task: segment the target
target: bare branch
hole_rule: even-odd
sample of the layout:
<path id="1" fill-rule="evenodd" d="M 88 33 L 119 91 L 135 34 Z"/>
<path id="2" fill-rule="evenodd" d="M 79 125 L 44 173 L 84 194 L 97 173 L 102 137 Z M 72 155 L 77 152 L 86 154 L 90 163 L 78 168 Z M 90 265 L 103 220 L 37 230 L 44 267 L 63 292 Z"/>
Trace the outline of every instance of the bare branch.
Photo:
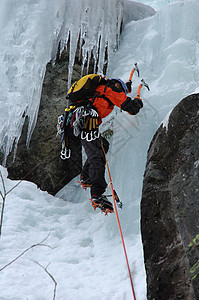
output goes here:
<path id="1" fill-rule="evenodd" d="M 54 291 L 53 300 L 55 300 L 56 294 L 57 283 L 53 276 L 52 275 L 47 269 L 47 268 L 49 264 L 48 264 L 46 268 L 44 267 L 39 263 L 35 261 L 35 263 L 39 265 L 48 275 L 52 280 L 53 281 L 55 286 L 54 287 Z"/>
<path id="2" fill-rule="evenodd" d="M 3 220 L 3 216 L 5 204 L 6 194 L 6 190 L 4 181 L 1 170 L 0 172 L 0 176 L 2 183 L 3 187 L 3 191 L 4 192 L 0 191 L 0 196 L 1 196 L 3 201 L 2 204 L 1 212 L 0 221 L 0 235 L 1 237 L 2 228 Z"/>
<path id="3" fill-rule="evenodd" d="M 42 163 L 39 163 L 36 165 L 28 172 L 26 174 L 19 182 L 8 191 L 7 190 L 6 195 L 8 194 L 13 190 L 24 180 L 36 169 L 40 166 L 45 165 L 52 161 L 56 158 L 58 157 L 56 156 L 52 157 L 51 159 L 43 161 Z"/>
<path id="4" fill-rule="evenodd" d="M 0 224 L 0 235 L 1 237 L 2 228 L 3 220 L 3 216 L 5 204 L 5 197 L 2 197 L 3 200 L 2 205 L 1 211 Z"/>
<path id="5" fill-rule="evenodd" d="M 13 263 L 26 253 L 26 252 L 35 247 L 39 246 L 48 247 L 52 249 L 54 248 L 48 245 L 42 243 L 45 241 L 47 241 L 45 240 L 49 237 L 50 233 L 50 231 L 48 235 L 45 239 L 40 242 L 36 244 L 31 245 L 31 246 L 26 249 L 19 255 L 14 259 L 7 264 L 1 268 L 0 267 L 0 271 L 4 270 L 7 267 Z"/>
<path id="6" fill-rule="evenodd" d="M 7 192 L 6 195 L 8 194 L 18 186 L 22 181 L 26 179 L 26 176 L 27 178 L 29 174 L 33 171 L 40 165 L 42 165 L 40 164 L 42 163 L 38 164 L 29 171 L 20 181 Z"/>
<path id="7" fill-rule="evenodd" d="M 1 170 L 0 172 L 0 175 L 3 187 L 4 193 L 4 197 L 6 194 L 6 190 L 4 181 Z"/>

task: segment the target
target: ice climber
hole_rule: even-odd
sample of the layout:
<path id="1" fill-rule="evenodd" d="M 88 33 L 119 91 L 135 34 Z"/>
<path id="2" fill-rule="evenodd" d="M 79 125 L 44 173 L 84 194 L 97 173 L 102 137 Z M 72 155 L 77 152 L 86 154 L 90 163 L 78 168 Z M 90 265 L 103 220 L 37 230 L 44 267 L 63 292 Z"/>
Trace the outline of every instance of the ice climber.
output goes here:
<path id="1" fill-rule="evenodd" d="M 71 123 L 73 127 L 75 135 L 81 134 L 81 142 L 87 156 L 87 159 L 82 169 L 80 182 L 84 189 L 85 188 L 90 187 L 91 203 L 94 209 L 98 207 L 105 212 L 113 212 L 113 207 L 111 202 L 103 195 L 106 189 L 107 185 L 105 178 L 105 154 L 108 150 L 109 146 L 109 142 L 100 135 L 98 131 L 98 126 L 102 123 L 102 119 L 109 115 L 113 109 L 115 105 L 125 111 L 132 115 L 136 115 L 144 105 L 139 95 L 132 100 L 128 95 L 131 91 L 131 79 L 126 83 L 120 79 L 113 79 L 107 80 L 101 77 L 99 84 L 95 89 L 92 97 L 86 96 L 87 99 L 86 104 L 80 106 L 74 110 L 73 111 L 72 119 Z M 65 147 L 65 153 L 70 150 Z"/>

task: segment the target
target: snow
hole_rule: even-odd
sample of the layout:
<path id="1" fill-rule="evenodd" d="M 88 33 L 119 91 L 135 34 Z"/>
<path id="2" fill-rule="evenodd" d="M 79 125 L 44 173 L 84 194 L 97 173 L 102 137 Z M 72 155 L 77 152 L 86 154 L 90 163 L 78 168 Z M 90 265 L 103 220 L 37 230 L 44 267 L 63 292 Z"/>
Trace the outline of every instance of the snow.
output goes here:
<path id="1" fill-rule="evenodd" d="M 199 93 L 199 87 L 197 87 L 193 93 L 193 94 L 198 93 Z"/>
<path id="2" fill-rule="evenodd" d="M 32 183 L 23 181 L 7 195 L 6 199 L 0 247 L 0 300 L 19 300 L 23 299 L 38 300 L 53 299 L 54 282 L 44 270 L 46 267 L 57 283 L 56 300 L 92 299 L 107 300 L 132 299 L 132 293 L 115 214 L 105 216 L 92 209 L 89 199 L 89 191 L 84 191 L 78 186 L 76 178 L 54 197 L 40 190 Z M 140 204 L 143 174 L 145 166 L 148 146 L 153 135 L 165 117 L 182 98 L 198 90 L 199 68 L 198 54 L 199 4 L 197 0 L 171 2 L 167 1 L 142 1 L 146 4 L 153 4 L 159 5 L 157 13 L 153 16 L 145 19 L 128 23 L 123 31 L 119 48 L 112 57 L 109 63 L 109 77 L 119 77 L 124 80 L 128 79 L 132 67 L 136 61 L 140 69 L 141 77 L 134 76 L 134 87 L 131 97 L 135 96 L 141 78 L 144 78 L 150 87 L 150 91 L 143 87 L 141 96 L 145 105 L 138 115 L 133 117 L 117 109 L 103 122 L 102 129 L 109 127 L 114 131 L 108 156 L 113 183 L 124 206 L 122 210 L 118 209 L 132 275 L 137 300 L 146 300 L 146 285 L 140 229 Z M 9 1 L 13 6 L 9 6 L 7 1 L 1 1 L 0 19 L 1 37 L 4 43 L 0 43 L 1 59 L 1 87 L 0 118 L 3 125 L 0 136 L 1 146 L 8 139 L 13 139 L 20 126 L 9 120 L 18 120 L 22 114 L 23 102 L 27 111 L 31 109 L 37 111 L 38 103 L 37 97 L 41 88 L 45 64 L 48 60 L 53 39 L 46 36 L 45 26 L 41 26 L 42 22 L 41 13 L 51 16 L 47 25 L 58 29 L 57 10 L 63 2 L 59 1 L 53 4 L 49 1 L 28 1 L 25 7 L 22 1 Z M 18 182 L 7 179 L 7 170 L 1 166 L 7 192 Z M 45 239 L 42 245 L 38 245 L 32 248 L 10 265 L 1 270 L 4 266 L 33 245 L 40 243 Z M 17 28 L 18 24 L 25 24 L 24 31 L 18 32 Z M 13 31 L 20 36 L 14 43 Z M 44 39 L 44 44 L 40 44 L 38 34 Z M 30 96 L 30 89 L 35 96 L 34 101 Z M 22 23 L 29 19 L 33 18 L 30 23 Z M 5 35 L 9 37 L 5 45 Z M 29 103 L 23 100 L 28 97 Z M 1 28 L 7 28 L 7 33 Z M 36 38 L 33 32 L 38 32 Z M 106 193 L 110 194 L 110 187 Z M 2 183 L 0 189 L 3 193 Z M 2 74 L 7 74 L 5 79 Z M 43 49 L 45 42 L 47 47 Z"/>
<path id="3" fill-rule="evenodd" d="M 171 4 L 175 2 L 177 2 L 176 0 L 142 0 L 138 1 L 136 0 L 135 2 L 142 3 L 150 6 L 156 10 L 157 11 L 162 8 L 166 5 Z M 186 0 L 178 0 L 178 3 L 180 1 L 188 1 Z M 133 0 L 129 0 L 132 1 L 134 2 L 135 1 Z"/>
<path id="4" fill-rule="evenodd" d="M 169 120 L 169 118 L 172 111 L 170 111 L 165 117 L 163 121 L 162 122 L 163 127 L 165 127 L 167 132 L 168 128 Z"/>
<path id="5" fill-rule="evenodd" d="M 39 243 L 47 238 L 42 244 L 47 246 L 37 246 L 27 252 L 15 262 L 1 272 L 1 299 L 50 299 L 53 294 L 54 284 L 50 278 L 37 263 L 46 268 L 57 282 L 57 288 L 56 299 L 126 299 L 131 298 L 131 292 L 129 288 L 129 280 L 114 213 L 107 217 L 92 210 L 88 199 L 90 195 L 84 195 L 75 178 L 68 188 L 69 194 L 64 201 L 39 190 L 34 184 L 23 181 L 7 195 L 0 248 L 0 269 L 32 245 Z M 142 292 L 144 272 L 139 268 L 142 264 L 142 253 L 139 247 L 141 237 L 137 234 L 134 239 L 126 237 L 126 247 L 131 250 L 129 258 L 133 274 L 139 274 L 134 279 L 137 290 L 140 285 L 141 299 L 144 299 L 144 288 Z M 6 179 L 6 170 L 1 166 L 1 171 L 5 180 L 6 190 L 9 191 L 17 182 Z M 75 201 L 71 199 L 75 196 Z"/>

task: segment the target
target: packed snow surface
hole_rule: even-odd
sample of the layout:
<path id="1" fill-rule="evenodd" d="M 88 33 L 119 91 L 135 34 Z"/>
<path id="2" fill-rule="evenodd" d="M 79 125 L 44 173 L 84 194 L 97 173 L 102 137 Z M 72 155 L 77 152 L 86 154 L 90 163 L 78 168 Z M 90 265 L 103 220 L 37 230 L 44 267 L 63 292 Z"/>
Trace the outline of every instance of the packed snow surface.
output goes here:
<path id="1" fill-rule="evenodd" d="M 7 300 L 44 300 L 53 299 L 55 285 L 53 279 L 57 282 L 56 299 L 62 300 L 69 299 L 109 300 L 132 299 L 132 293 L 115 214 L 106 216 L 92 209 L 89 199 L 89 191 L 82 191 L 77 182 L 76 178 L 54 197 L 39 190 L 34 184 L 24 181 L 7 194 L 0 243 L 0 300 Z M 188 0 L 162 4 L 163 1 L 142 1 L 146 4 L 156 4 L 157 13 L 152 17 L 127 24 L 122 34 L 119 49 L 112 58 L 110 64 L 109 77 L 119 77 L 126 81 L 136 61 L 140 69 L 140 78 L 134 75 L 134 87 L 131 97 L 135 96 L 141 77 L 150 85 L 150 91 L 143 87 L 141 94 L 144 106 L 138 116 L 131 116 L 117 109 L 102 123 L 102 130 L 110 127 L 114 131 L 108 156 L 113 183 L 123 204 L 123 209 L 119 213 L 137 300 L 146 300 L 146 286 L 140 230 L 140 205 L 142 182 L 148 147 L 153 135 L 164 118 L 182 98 L 198 90 L 199 74 L 199 46 L 198 42 L 199 22 L 199 4 L 197 0 Z M 36 54 L 42 52 L 37 40 L 33 44 L 33 38 L 27 34 L 22 35 L 21 39 L 27 48 L 23 56 L 18 57 L 17 47 L 9 37 L 23 16 L 23 10 L 12 23 L 13 14 L 0 18 L 1 29 L 9 19 L 10 29 L 6 33 L 10 47 L 5 48 L 0 60 L 7 59 L 8 77 L 1 77 L 1 98 L 10 96 L 10 102 L 0 101 L 0 117 L 3 128 L 13 130 L 10 120 L 20 116 L 19 108 L 18 87 L 26 97 L 26 73 L 31 74 L 35 88 L 41 88 L 43 71 L 39 80 L 32 70 L 36 67 L 38 72 L 42 57 Z M 46 9 L 47 1 L 28 1 L 26 13 L 30 11 L 30 7 L 41 22 L 38 14 L 41 10 L 40 3 L 45 4 L 43 8 L 46 14 L 51 14 L 51 20 L 55 20 L 52 14 L 57 4 Z M 7 193 L 18 182 L 7 180 L 7 170 L 1 167 Z M 10 80 L 17 70 L 18 63 L 24 65 L 19 76 L 19 82 Z M 34 56 L 29 56 L 29 47 L 34 44 L 37 49 Z M 11 1 L 1 1 L 1 6 L 6 10 L 6 4 Z M 33 33 L 35 19 L 31 24 Z M 45 25 L 42 34 L 46 36 Z M 3 186 L 1 182 L 0 189 L 3 194 Z M 6 132 L 1 131 L 2 136 L 6 136 Z M 110 194 L 110 186 L 106 193 Z M 17 1 L 19 6 L 23 2 Z M 14 261 L 20 254 L 24 254 Z"/>

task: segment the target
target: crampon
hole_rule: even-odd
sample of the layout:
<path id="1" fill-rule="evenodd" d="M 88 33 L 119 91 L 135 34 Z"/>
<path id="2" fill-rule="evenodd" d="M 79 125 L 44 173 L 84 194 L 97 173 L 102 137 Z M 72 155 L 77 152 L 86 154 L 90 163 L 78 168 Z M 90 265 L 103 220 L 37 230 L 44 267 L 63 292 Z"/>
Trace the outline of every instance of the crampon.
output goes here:
<path id="1" fill-rule="evenodd" d="M 100 211 L 106 215 L 108 215 L 108 213 L 114 213 L 114 211 L 112 203 L 107 200 L 106 197 L 103 197 L 99 199 L 89 199 L 91 200 L 91 204 L 95 211 L 97 207 L 98 208 L 102 210 Z"/>
<path id="2" fill-rule="evenodd" d="M 86 189 L 91 187 L 91 184 L 87 183 L 84 181 L 77 181 L 80 185 L 81 183 L 81 185 L 84 190 L 88 190 Z"/>

